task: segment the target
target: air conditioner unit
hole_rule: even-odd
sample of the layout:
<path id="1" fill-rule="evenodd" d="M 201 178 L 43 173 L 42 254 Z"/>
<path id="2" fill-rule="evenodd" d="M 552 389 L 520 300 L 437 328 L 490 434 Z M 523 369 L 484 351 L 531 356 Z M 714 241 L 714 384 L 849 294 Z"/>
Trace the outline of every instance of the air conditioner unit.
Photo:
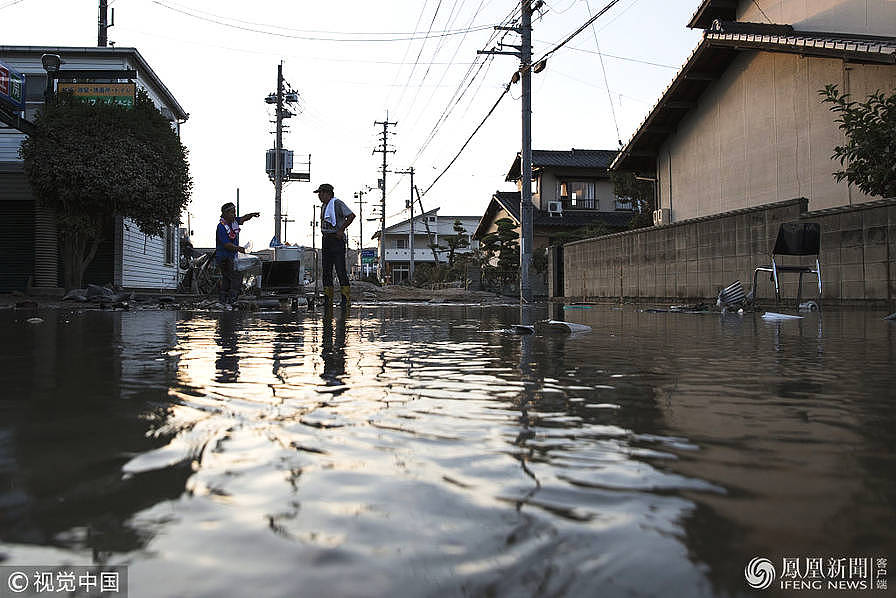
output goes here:
<path id="1" fill-rule="evenodd" d="M 548 211 L 551 216 L 556 215 L 562 215 L 562 202 L 558 201 L 548 201 Z"/>
<path id="2" fill-rule="evenodd" d="M 661 208 L 653 211 L 653 220 L 654 226 L 666 225 L 671 223 L 671 209 L 667 208 Z"/>

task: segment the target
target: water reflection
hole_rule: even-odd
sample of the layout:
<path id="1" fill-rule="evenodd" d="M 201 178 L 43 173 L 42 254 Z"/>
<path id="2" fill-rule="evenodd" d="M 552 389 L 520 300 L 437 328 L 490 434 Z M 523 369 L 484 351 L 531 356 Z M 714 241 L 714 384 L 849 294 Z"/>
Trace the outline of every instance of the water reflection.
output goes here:
<path id="1" fill-rule="evenodd" d="M 262 595 L 373 595 L 746 595 L 742 568 L 751 557 L 886 555 L 894 545 L 896 482 L 891 472 L 896 410 L 889 398 L 896 340 L 889 328 L 853 312 L 810 315 L 797 322 L 766 323 L 757 317 L 642 313 L 599 306 L 550 314 L 593 327 L 587 335 L 549 333 L 521 336 L 496 332 L 520 320 L 517 308 L 363 306 L 347 317 L 323 318 L 311 314 L 61 313 L 34 329 L 0 312 L 0 340 L 22 350 L 3 354 L 0 381 L 10 392 L 0 403 L 0 554 L 10 562 L 128 562 L 134 596 L 237 596 L 263 586 Z"/>

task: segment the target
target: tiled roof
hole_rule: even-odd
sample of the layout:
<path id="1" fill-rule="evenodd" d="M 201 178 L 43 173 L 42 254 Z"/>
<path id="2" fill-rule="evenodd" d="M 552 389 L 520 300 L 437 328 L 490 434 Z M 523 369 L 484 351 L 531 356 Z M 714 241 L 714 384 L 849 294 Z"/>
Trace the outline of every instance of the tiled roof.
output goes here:
<path id="1" fill-rule="evenodd" d="M 705 34 L 706 39 L 719 45 L 729 43 L 753 49 L 765 49 L 779 51 L 792 51 L 815 55 L 829 55 L 835 57 L 859 57 L 875 62 L 896 64 L 896 38 L 819 32 L 798 31 L 787 25 L 769 25 L 750 23 L 716 22 Z"/>
<path id="2" fill-rule="evenodd" d="M 566 210 L 559 215 L 535 208 L 533 212 L 533 229 L 547 228 L 566 229 L 571 230 L 592 224 L 597 222 L 601 222 L 612 228 L 624 229 L 631 220 L 633 213 L 624 211 L 616 212 L 602 212 Z M 494 195 L 473 235 L 474 238 L 480 238 L 491 224 L 497 212 L 503 208 L 515 222 L 519 224 L 520 193 L 498 191 Z"/>
<path id="3" fill-rule="evenodd" d="M 612 228 L 626 228 L 633 216 L 633 212 L 601 212 L 571 211 L 567 210 L 558 216 L 545 211 L 536 209 L 533 218 L 533 227 L 564 228 L 574 229 L 600 222 Z"/>
<path id="4" fill-rule="evenodd" d="M 574 148 L 570 150 L 532 150 L 532 168 L 569 168 L 606 170 L 610 165 L 618 152 L 614 150 L 594 150 Z M 506 177 L 506 181 L 514 181 L 520 179 L 520 170 L 521 160 L 518 152 Z"/>
<path id="5" fill-rule="evenodd" d="M 717 19 L 730 21 L 736 18 L 737 0 L 704 0 L 692 17 L 687 26 L 690 28 L 708 29 L 713 21 Z"/>

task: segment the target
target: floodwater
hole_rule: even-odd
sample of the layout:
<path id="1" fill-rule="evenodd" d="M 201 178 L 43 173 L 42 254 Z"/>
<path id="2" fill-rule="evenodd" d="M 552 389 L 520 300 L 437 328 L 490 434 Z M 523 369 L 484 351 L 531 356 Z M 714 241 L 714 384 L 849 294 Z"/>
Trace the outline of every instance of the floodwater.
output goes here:
<path id="1" fill-rule="evenodd" d="M 875 312 L 826 312 L 795 321 L 765 322 L 758 315 L 730 316 L 647 312 L 603 306 L 553 312 L 594 329 L 588 333 L 517 336 L 501 329 L 520 320 L 518 308 L 445 306 L 361 306 L 329 322 L 318 314 L 41 311 L 42 324 L 29 324 L 23 311 L 0 311 L 0 565 L 127 564 L 130 597 L 446 596 L 757 596 L 745 584 L 744 569 L 750 559 L 887 557 L 896 569 L 896 325 Z M 531 317 L 548 317 L 544 306 Z"/>

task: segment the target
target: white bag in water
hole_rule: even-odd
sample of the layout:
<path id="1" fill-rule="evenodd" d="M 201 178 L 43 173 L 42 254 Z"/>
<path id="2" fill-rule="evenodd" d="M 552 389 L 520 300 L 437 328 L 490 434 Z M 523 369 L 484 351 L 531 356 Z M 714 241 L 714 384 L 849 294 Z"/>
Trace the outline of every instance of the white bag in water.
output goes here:
<path id="1" fill-rule="evenodd" d="M 548 329 L 570 332 L 585 332 L 593 330 L 590 326 L 575 323 L 553 320 L 547 320 L 544 324 Z"/>
<path id="2" fill-rule="evenodd" d="M 762 317 L 763 320 L 772 321 L 786 320 L 803 319 L 803 316 L 785 314 L 773 312 L 765 312 Z"/>

